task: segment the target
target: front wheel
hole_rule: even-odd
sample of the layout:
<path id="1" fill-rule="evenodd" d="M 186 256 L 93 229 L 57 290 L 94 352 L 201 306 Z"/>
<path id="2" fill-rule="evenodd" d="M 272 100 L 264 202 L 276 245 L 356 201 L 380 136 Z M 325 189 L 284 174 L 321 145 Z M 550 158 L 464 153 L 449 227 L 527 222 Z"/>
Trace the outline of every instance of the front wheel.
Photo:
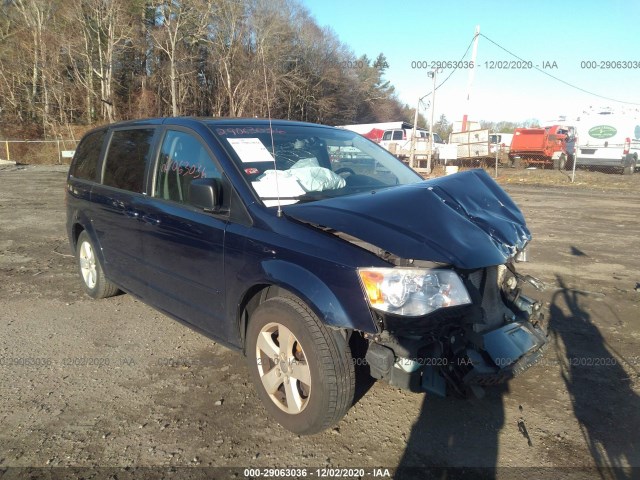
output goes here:
<path id="1" fill-rule="evenodd" d="M 553 168 L 556 170 L 563 170 L 565 169 L 566 161 L 566 157 L 563 153 L 559 158 L 553 160 Z"/>
<path id="2" fill-rule="evenodd" d="M 275 297 L 263 302 L 251 316 L 247 332 L 246 354 L 251 377 L 260 398 L 270 416 L 287 429 L 300 435 L 317 433 L 338 422 L 346 413 L 353 401 L 355 386 L 355 372 L 350 350 L 347 341 L 339 332 L 328 329 L 306 305 L 297 298 Z"/>

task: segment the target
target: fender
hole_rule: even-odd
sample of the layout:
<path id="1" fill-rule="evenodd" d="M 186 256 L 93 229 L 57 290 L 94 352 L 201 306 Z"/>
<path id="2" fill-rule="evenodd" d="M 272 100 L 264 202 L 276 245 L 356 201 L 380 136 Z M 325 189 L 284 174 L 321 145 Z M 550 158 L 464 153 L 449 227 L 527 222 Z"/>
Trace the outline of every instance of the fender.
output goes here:
<path id="1" fill-rule="evenodd" d="M 336 292 L 350 292 L 362 290 L 354 269 L 352 276 L 344 269 L 337 271 L 325 271 L 322 278 L 299 265 L 278 259 L 266 259 L 260 263 L 266 277 L 266 282 L 286 289 L 303 299 L 325 324 L 332 327 L 347 328 L 372 333 L 377 333 L 376 325 L 370 310 L 367 305 L 363 294 L 361 299 L 345 296 L 340 298 L 327 286 L 326 281 L 339 282 L 343 284 L 343 288 L 335 288 Z"/>
<path id="2" fill-rule="evenodd" d="M 68 230 L 72 253 L 75 257 L 77 246 L 77 239 L 73 234 L 76 225 L 80 226 L 82 230 L 86 231 L 91 241 L 95 248 L 95 253 L 106 275 L 108 275 L 107 271 L 108 267 L 106 264 L 102 248 L 99 241 L 92 223 L 86 214 L 76 209 L 73 214 L 69 219 Z"/>

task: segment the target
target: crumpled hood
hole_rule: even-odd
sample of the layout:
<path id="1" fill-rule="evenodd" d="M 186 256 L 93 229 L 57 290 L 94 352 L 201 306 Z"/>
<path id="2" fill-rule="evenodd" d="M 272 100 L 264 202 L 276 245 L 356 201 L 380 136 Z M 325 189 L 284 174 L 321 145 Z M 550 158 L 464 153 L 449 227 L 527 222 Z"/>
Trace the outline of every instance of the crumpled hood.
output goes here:
<path id="1" fill-rule="evenodd" d="M 290 205 L 283 207 L 285 214 L 300 221 L 330 228 L 350 235 L 387 251 L 402 258 L 447 263 L 463 269 L 472 269 L 502 264 L 525 246 L 531 237 L 522 213 L 505 191 L 483 170 L 478 169 L 413 184 L 313 202 Z"/>

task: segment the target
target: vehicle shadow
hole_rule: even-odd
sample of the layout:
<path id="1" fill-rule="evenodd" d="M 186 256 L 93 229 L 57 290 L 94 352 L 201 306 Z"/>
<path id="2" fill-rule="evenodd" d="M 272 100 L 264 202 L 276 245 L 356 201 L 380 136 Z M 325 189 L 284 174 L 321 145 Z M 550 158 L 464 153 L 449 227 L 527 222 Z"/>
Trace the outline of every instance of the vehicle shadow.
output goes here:
<path id="1" fill-rule="evenodd" d="M 484 398 L 464 400 L 449 397 L 442 398 L 427 394 L 424 398 L 419 418 L 412 427 L 404 453 L 398 465 L 396 478 L 409 479 L 420 479 L 429 478 L 446 480 L 458 478 L 478 478 L 495 479 L 497 474 L 498 444 L 498 436 L 504 425 L 505 416 L 504 412 L 503 397 L 508 391 L 507 384 L 488 388 Z"/>
<path id="2" fill-rule="evenodd" d="M 597 473 L 602 478 L 631 479 L 640 476 L 640 397 L 632 390 L 633 381 L 628 371 L 637 376 L 639 372 L 636 367 L 621 355 L 608 343 L 592 320 L 585 301 L 589 293 L 570 289 L 562 277 L 556 275 L 557 283 L 560 288 L 553 296 L 550 308 L 549 332 L 551 341 L 555 342 L 555 349 L 562 376 L 571 399 L 574 413 L 594 463 Z M 633 472 L 628 466 L 635 467 Z"/>

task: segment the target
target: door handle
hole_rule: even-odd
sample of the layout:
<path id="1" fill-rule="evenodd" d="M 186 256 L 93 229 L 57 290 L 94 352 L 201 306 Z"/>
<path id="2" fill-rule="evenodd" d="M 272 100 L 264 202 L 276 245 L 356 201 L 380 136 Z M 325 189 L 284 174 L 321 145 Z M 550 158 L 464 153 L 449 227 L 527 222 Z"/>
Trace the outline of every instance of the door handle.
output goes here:
<path id="1" fill-rule="evenodd" d="M 131 208 L 127 208 L 129 209 L 125 209 L 125 215 L 131 218 L 138 219 L 140 215 L 138 211 Z"/>
<path id="2" fill-rule="evenodd" d="M 146 214 L 141 217 L 144 222 L 153 226 L 159 225 L 160 223 L 160 219 L 154 215 L 152 214 Z"/>

